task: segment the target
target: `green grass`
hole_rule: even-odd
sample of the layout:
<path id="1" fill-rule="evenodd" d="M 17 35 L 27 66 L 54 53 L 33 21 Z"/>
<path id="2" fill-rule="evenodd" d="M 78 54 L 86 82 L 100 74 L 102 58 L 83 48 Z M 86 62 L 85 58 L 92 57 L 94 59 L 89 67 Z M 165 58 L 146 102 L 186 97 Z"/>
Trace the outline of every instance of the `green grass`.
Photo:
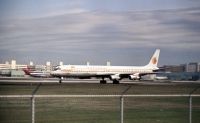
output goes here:
<path id="1" fill-rule="evenodd" d="M 120 98 L 36 98 L 36 123 L 94 123 L 113 123 L 120 122 Z M 188 98 L 184 97 L 177 97 L 179 98 L 171 97 L 155 97 L 141 98 L 139 97 L 135 98 L 132 97 L 124 99 L 124 123 L 187 123 L 189 110 L 188 109 Z M 167 86 L 159 85 L 137 85 L 123 84 L 115 85 L 109 84 L 105 85 L 95 84 L 61 84 L 63 85 L 55 84 L 44 84 L 39 87 L 36 94 L 101 94 L 122 94 L 126 89 L 130 87 L 126 94 L 187 94 L 193 90 L 200 85 L 165 85 Z M 0 98 L 0 123 L 31 123 L 31 99 L 14 98 L 10 99 Z M 32 94 L 37 87 L 37 85 L 0 85 L 0 95 L 21 94 Z M 199 123 L 200 119 L 200 98 L 194 97 L 193 100 L 193 123 Z M 198 94 L 200 93 L 199 89 L 194 93 Z"/>
<path id="2" fill-rule="evenodd" d="M 30 123 L 31 119 L 31 110 L 30 105 L 31 107 L 31 101 L 28 99 L 19 99 L 14 98 L 10 99 L 0 99 L 0 121 L 3 123 L 28 123 L 28 122 Z"/>
<path id="3" fill-rule="evenodd" d="M 200 85 L 196 84 L 194 84 L 188 85 L 190 84 L 182 85 L 143 85 L 125 84 L 121 84 L 117 85 L 109 84 L 104 85 L 100 84 L 85 84 L 87 83 L 79 84 L 73 84 L 69 83 L 71 84 L 42 84 L 37 91 L 36 94 L 122 94 L 127 88 L 131 88 L 124 94 L 187 94 L 191 92 L 196 88 L 198 87 L 200 88 Z M 8 94 L 32 94 L 39 84 L 29 85 L 30 84 L 24 85 L 26 84 L 18 85 L 9 85 L 3 84 L 1 85 L 0 86 L 0 93 L 1 95 Z M 197 94 L 200 94 L 200 89 L 198 89 L 194 92 Z"/>
<path id="4" fill-rule="evenodd" d="M 149 109 L 141 109 L 129 110 L 125 111 L 125 122 L 128 123 L 147 123 L 145 122 L 152 123 L 157 123 L 155 122 L 162 123 L 187 123 L 188 121 L 187 111 L 182 109 L 174 109 L 176 108 L 168 109 L 162 109 L 153 108 Z"/>

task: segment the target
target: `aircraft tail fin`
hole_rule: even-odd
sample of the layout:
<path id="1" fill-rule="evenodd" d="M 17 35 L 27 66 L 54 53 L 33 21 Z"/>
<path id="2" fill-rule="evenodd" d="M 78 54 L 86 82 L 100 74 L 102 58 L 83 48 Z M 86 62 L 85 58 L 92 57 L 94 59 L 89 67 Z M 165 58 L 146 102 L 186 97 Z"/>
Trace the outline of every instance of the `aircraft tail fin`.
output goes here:
<path id="1" fill-rule="evenodd" d="M 156 49 L 156 50 L 151 58 L 150 62 L 148 62 L 150 63 L 146 65 L 146 67 L 155 68 L 157 68 L 158 61 L 159 59 L 160 49 Z"/>

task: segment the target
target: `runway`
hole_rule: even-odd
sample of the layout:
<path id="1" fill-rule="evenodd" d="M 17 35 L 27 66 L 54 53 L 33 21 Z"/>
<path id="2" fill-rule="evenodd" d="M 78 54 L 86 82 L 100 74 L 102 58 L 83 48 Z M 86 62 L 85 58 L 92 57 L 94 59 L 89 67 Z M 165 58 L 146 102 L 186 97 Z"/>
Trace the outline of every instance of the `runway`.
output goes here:
<path id="1" fill-rule="evenodd" d="M 59 79 L 57 78 L 43 78 L 25 77 L 0 77 L 0 84 L 35 84 L 39 83 L 48 84 L 59 84 Z M 169 85 L 186 84 L 200 84 L 200 81 L 179 81 L 161 80 L 142 80 L 138 81 L 134 80 L 125 79 L 120 81 L 120 84 L 128 84 L 145 85 Z M 72 83 L 76 84 L 83 83 L 89 84 L 90 83 L 94 83 L 99 84 L 100 79 L 79 79 L 65 78 L 62 82 L 62 84 Z M 108 80 L 107 81 L 108 84 L 112 84 L 112 81 Z"/>

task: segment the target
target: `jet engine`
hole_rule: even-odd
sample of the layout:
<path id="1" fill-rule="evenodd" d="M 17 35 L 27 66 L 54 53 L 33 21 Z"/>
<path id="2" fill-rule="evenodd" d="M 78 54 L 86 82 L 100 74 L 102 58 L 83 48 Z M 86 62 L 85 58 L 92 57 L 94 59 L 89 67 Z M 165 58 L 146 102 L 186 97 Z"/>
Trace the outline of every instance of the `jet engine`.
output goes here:
<path id="1" fill-rule="evenodd" d="M 142 78 L 138 75 L 140 74 L 138 72 L 137 74 L 129 75 L 129 79 L 132 80 L 140 80 Z"/>
<path id="2" fill-rule="evenodd" d="M 114 74 L 116 75 L 111 75 L 111 80 L 119 80 L 120 78 L 119 74 Z"/>

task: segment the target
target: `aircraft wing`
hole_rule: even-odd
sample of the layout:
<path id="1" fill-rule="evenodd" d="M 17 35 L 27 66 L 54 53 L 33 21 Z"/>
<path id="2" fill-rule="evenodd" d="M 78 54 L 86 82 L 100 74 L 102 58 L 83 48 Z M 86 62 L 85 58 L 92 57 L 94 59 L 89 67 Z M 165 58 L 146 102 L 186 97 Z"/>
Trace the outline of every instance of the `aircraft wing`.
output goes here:
<path id="1" fill-rule="evenodd" d="M 162 72 L 147 72 L 143 73 L 99 73 L 95 76 L 101 78 L 102 77 L 106 78 L 110 78 L 111 77 L 112 79 L 112 75 L 114 78 L 114 76 L 118 76 L 120 79 L 133 77 L 130 79 L 140 79 L 141 77 L 142 76 L 151 74 L 155 74 L 164 73 Z"/>

